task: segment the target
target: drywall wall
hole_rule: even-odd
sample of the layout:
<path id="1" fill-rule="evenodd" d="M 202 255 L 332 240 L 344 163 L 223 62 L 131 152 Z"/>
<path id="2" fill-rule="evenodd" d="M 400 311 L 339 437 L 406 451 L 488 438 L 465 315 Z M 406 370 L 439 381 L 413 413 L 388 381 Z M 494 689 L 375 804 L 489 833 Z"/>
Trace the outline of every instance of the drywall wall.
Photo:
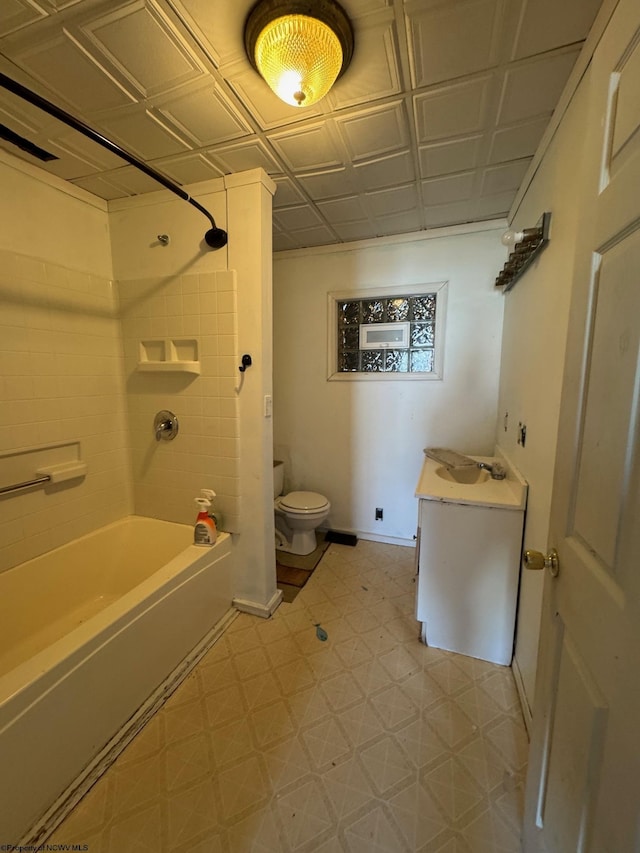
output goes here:
<path id="1" fill-rule="evenodd" d="M 585 131 L 587 75 L 579 87 L 512 222 L 516 229 L 533 226 L 545 210 L 552 213 L 550 242 L 533 265 L 505 297 L 505 307 L 497 441 L 528 481 L 529 491 L 524 547 L 544 551 L 548 544 L 549 522 L 559 413 L 578 214 L 575 199 L 579 196 L 577 189 L 582 178 L 581 141 Z M 530 709 L 533 703 L 542 594 L 543 573 L 522 571 L 514 666 Z M 525 447 L 517 443 L 519 421 L 527 426 Z M 504 430 L 504 414 L 508 412 L 507 431 Z"/>
<path id="2" fill-rule="evenodd" d="M 411 544 L 416 530 L 417 508 L 414 494 L 426 445 L 449 446 L 468 453 L 492 453 L 494 445 L 502 324 L 503 296 L 494 289 L 494 279 L 506 256 L 499 239 L 505 224 L 497 223 L 437 230 L 424 235 L 275 254 L 274 259 L 274 454 L 286 463 L 285 488 L 317 491 L 327 496 L 332 506 L 328 524 L 333 529 L 352 531 L 364 537 Z M 327 381 L 328 293 L 351 291 L 355 297 L 367 288 L 425 285 L 448 281 L 443 379 Z M 375 507 L 383 507 L 383 520 L 375 522 Z"/>

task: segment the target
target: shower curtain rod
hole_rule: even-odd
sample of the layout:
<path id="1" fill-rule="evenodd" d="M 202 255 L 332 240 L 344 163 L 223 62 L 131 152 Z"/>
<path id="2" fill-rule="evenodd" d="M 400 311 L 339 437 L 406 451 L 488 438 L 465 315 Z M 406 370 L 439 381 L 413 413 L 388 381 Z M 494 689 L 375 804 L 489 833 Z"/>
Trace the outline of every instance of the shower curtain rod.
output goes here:
<path id="1" fill-rule="evenodd" d="M 214 219 L 207 209 L 195 200 L 182 188 L 106 137 L 95 131 L 83 122 L 11 78 L 0 72 L 0 85 L 9 91 L 39 108 L 81 133 L 143 172 L 201 212 L 210 221 L 212 228 L 205 233 L 205 241 L 210 248 L 219 249 L 227 244 L 227 232 L 217 227 Z"/>

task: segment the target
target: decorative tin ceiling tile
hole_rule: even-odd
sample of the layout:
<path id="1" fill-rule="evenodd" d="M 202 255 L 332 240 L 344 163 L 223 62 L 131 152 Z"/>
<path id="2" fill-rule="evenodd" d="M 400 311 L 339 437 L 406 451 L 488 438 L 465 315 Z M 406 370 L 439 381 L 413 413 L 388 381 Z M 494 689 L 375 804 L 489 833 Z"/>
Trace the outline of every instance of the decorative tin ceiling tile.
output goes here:
<path id="1" fill-rule="evenodd" d="M 177 133 L 170 128 L 149 110 L 141 110 L 136 108 L 125 113 L 121 111 L 102 118 L 101 123 L 109 134 L 113 135 L 128 150 L 143 159 L 149 160 L 170 155 L 189 148 L 187 143 L 179 137 Z"/>
<path id="2" fill-rule="evenodd" d="M 355 185 L 350 174 L 345 167 L 329 169 L 297 175 L 297 181 L 313 200 L 317 200 L 337 197 L 341 195 L 349 194 L 355 191 Z"/>
<path id="3" fill-rule="evenodd" d="M 377 15 L 361 22 L 357 29 L 357 46 L 349 70 L 337 82 L 327 97 L 327 102 L 332 109 L 340 109 L 352 106 L 369 104 L 371 101 L 398 94 L 401 90 L 400 73 L 400 65 L 396 50 L 397 40 L 395 21 L 392 10 L 388 10 L 383 16 Z M 376 57 L 376 61 L 372 62 L 370 57 Z"/>
<path id="4" fill-rule="evenodd" d="M 484 129 L 491 76 L 483 76 L 466 82 L 438 88 L 426 94 L 414 96 L 414 109 L 418 142 L 425 142 L 443 138 L 469 134 Z"/>
<path id="5" fill-rule="evenodd" d="M 509 127 L 498 128 L 493 134 L 487 162 L 491 164 L 514 160 L 529 156 L 533 156 L 548 124 L 547 118 L 542 118 Z"/>
<path id="6" fill-rule="evenodd" d="M 454 2 L 425 5 L 424 1 L 406 4 L 407 29 L 411 47 L 411 70 L 413 87 L 419 88 L 483 71 L 497 64 L 500 43 L 498 37 L 503 3 L 498 0 L 467 0 L 467 2 Z M 456 49 L 451 49 L 452 44 L 456 44 Z"/>
<path id="7" fill-rule="evenodd" d="M 253 140 L 246 142 L 240 142 L 232 145 L 219 147 L 205 151 L 207 158 L 221 169 L 224 174 L 228 174 L 257 168 L 261 168 L 271 175 L 279 174 L 283 171 L 280 165 L 267 148 L 264 143 L 259 140 Z"/>
<path id="8" fill-rule="evenodd" d="M 336 124 L 340 128 L 351 159 L 355 162 L 387 154 L 406 148 L 409 140 L 408 125 L 404 101 L 397 101 L 380 108 L 360 111 L 354 115 L 336 119 Z"/>
<path id="9" fill-rule="evenodd" d="M 96 175 L 88 177 L 73 179 L 71 183 L 97 196 L 106 200 L 116 199 L 126 197 L 131 194 L 118 187 L 111 183 L 108 177 L 104 175 Z"/>
<path id="10" fill-rule="evenodd" d="M 303 195 L 298 188 L 295 182 L 289 177 L 284 176 L 274 178 L 277 188 L 273 200 L 273 206 L 275 210 L 280 207 L 289 206 L 306 201 Z"/>
<path id="11" fill-rule="evenodd" d="M 274 219 L 283 230 L 297 230 L 320 226 L 324 223 L 316 210 L 309 205 L 298 205 L 288 208 L 279 208 L 274 214 Z"/>
<path id="12" fill-rule="evenodd" d="M 525 175 L 532 158 L 524 158 L 524 159 L 513 162 L 487 168 L 484 172 L 482 183 L 482 196 L 486 195 L 505 192 L 511 190 L 516 191 Z"/>
<path id="13" fill-rule="evenodd" d="M 382 216 L 376 217 L 374 224 L 375 236 L 384 236 L 405 233 L 409 233 L 420 230 L 424 227 L 421 212 L 417 211 L 409 211 L 386 216 Z"/>
<path id="14" fill-rule="evenodd" d="M 407 183 L 415 179 L 415 171 L 413 161 L 413 155 L 409 149 L 398 153 L 354 164 L 353 173 L 358 188 L 361 192 Z"/>
<path id="15" fill-rule="evenodd" d="M 443 227 L 460 223 L 465 215 L 471 215 L 472 219 L 480 218 L 477 213 L 477 202 L 472 199 L 470 201 L 460 202 L 424 208 L 425 224 L 427 228 Z"/>
<path id="16" fill-rule="evenodd" d="M 421 146 L 419 150 L 421 176 L 426 178 L 463 171 L 470 168 L 474 168 L 478 165 L 483 137 L 477 134 L 469 137 L 426 146 Z"/>
<path id="17" fill-rule="evenodd" d="M 367 220 L 367 211 L 360 197 L 356 196 L 348 196 L 343 198 L 330 201 L 318 202 L 317 206 L 327 220 L 333 225 L 349 223 L 350 221 Z"/>
<path id="18" fill-rule="evenodd" d="M 378 218 L 405 212 L 418 210 L 418 193 L 414 183 L 400 187 L 393 187 L 365 194 L 365 200 L 374 217 Z"/>
<path id="19" fill-rule="evenodd" d="M 164 116 L 198 147 L 203 147 L 239 138 L 252 132 L 250 128 L 217 85 L 211 82 L 204 86 L 200 85 L 196 88 L 181 89 L 165 100 L 157 102 L 157 112 Z"/>
<path id="20" fill-rule="evenodd" d="M 169 20 L 151 0 L 137 0 L 91 21 L 82 23 L 80 29 L 99 52 L 113 64 L 144 98 L 150 98 L 204 75 L 204 68 L 170 24 Z"/>
<path id="21" fill-rule="evenodd" d="M 336 237 L 335 232 L 327 227 L 317 227 L 305 229 L 293 229 L 289 232 L 301 248 L 323 245 L 328 245 L 336 242 Z"/>
<path id="22" fill-rule="evenodd" d="M 361 220 L 348 223 L 340 223 L 333 226 L 336 232 L 342 241 L 347 242 L 376 238 L 377 234 L 374 225 L 368 220 Z"/>
<path id="23" fill-rule="evenodd" d="M 344 158 L 338 144 L 334 139 L 329 130 L 327 124 L 314 124 L 300 129 L 291 130 L 284 133 L 270 135 L 269 139 L 292 171 L 311 170 L 329 167 L 338 166 L 343 162 Z"/>
<path id="24" fill-rule="evenodd" d="M 426 180 L 421 182 L 423 199 L 425 206 L 448 204 L 465 201 L 472 198 L 476 177 L 476 171 L 472 171 Z"/>
<path id="25" fill-rule="evenodd" d="M 555 107 L 579 53 L 578 48 L 556 53 L 554 56 L 547 56 L 527 61 L 507 70 L 504 75 L 503 91 L 498 116 L 498 124 L 508 124 L 543 115 L 550 116 Z"/>
<path id="26" fill-rule="evenodd" d="M 47 16 L 49 13 L 33 0 L 4 0 L 0 6 L 0 38 L 10 34 L 34 22 Z"/>
<path id="27" fill-rule="evenodd" d="M 194 32 L 200 44 L 204 46 L 207 53 L 214 61 L 217 67 L 245 57 L 243 40 L 244 24 L 253 2 L 212 2 L 212 0 L 172 0 L 172 5 L 189 30 Z"/>
<path id="28" fill-rule="evenodd" d="M 111 75 L 90 56 L 86 52 L 69 32 L 65 31 L 55 37 L 38 43 L 34 46 L 10 54 L 16 63 L 25 70 L 55 95 L 54 100 L 72 104 L 78 113 L 90 113 L 131 104 L 133 99 L 112 75 Z"/>
<path id="29" fill-rule="evenodd" d="M 490 218 L 506 216 L 510 209 L 515 197 L 516 191 L 508 191 L 492 195 L 486 196 L 479 199 L 477 207 L 477 218 L 481 220 Z"/>
<path id="30" fill-rule="evenodd" d="M 192 153 L 187 155 L 182 155 L 157 161 L 153 165 L 165 174 L 182 185 L 189 184 L 221 177 L 223 172 L 207 160 L 204 155 Z"/>
<path id="31" fill-rule="evenodd" d="M 522 0 L 523 7 L 520 25 L 517 38 L 514 43 L 511 59 L 516 59 L 544 53 L 559 47 L 581 41 L 590 28 L 601 5 L 601 0 L 582 0 L 578 3 L 559 3 L 555 0 Z M 553 26 L 548 25 L 553 20 Z"/>

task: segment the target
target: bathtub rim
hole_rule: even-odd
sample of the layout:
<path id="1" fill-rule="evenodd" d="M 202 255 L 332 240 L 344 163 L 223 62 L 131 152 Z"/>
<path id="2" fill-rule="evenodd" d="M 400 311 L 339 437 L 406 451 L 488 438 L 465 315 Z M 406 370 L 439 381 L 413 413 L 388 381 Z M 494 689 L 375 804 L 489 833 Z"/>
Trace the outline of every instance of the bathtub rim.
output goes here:
<path id="1" fill-rule="evenodd" d="M 135 618 L 147 609 L 154 600 L 154 593 L 169 593 L 201 570 L 213 554 L 216 559 L 231 550 L 231 535 L 220 531 L 215 545 L 208 547 L 190 545 L 126 593 L 49 645 L 4 673 L 0 674 L 0 735 L 14 718 L 16 712 L 10 709 L 12 703 L 22 700 L 22 713 L 29 707 L 35 696 L 53 688 L 59 679 L 62 670 L 67 671 L 85 657 L 93 653 L 112 635 L 122 629 L 125 617 Z M 102 527 L 74 541 L 84 540 L 95 534 L 121 524 L 129 519 L 148 518 L 143 516 L 130 515 Z M 156 519 L 150 520 L 188 528 L 189 526 Z M 53 550 L 58 551 L 72 544 L 68 543 Z"/>

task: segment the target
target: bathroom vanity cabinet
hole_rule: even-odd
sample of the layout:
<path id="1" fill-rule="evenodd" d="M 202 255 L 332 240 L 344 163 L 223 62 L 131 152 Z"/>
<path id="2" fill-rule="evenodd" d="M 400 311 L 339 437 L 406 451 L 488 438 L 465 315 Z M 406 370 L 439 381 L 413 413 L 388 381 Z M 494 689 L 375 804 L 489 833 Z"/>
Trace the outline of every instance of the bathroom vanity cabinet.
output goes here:
<path id="1" fill-rule="evenodd" d="M 510 468 L 505 481 L 485 480 L 470 485 L 447 481 L 437 474 L 438 464 L 426 458 L 418 487 L 417 597 L 416 608 L 417 618 L 422 624 L 422 639 L 428 645 L 508 666 L 512 657 L 527 484 Z"/>

